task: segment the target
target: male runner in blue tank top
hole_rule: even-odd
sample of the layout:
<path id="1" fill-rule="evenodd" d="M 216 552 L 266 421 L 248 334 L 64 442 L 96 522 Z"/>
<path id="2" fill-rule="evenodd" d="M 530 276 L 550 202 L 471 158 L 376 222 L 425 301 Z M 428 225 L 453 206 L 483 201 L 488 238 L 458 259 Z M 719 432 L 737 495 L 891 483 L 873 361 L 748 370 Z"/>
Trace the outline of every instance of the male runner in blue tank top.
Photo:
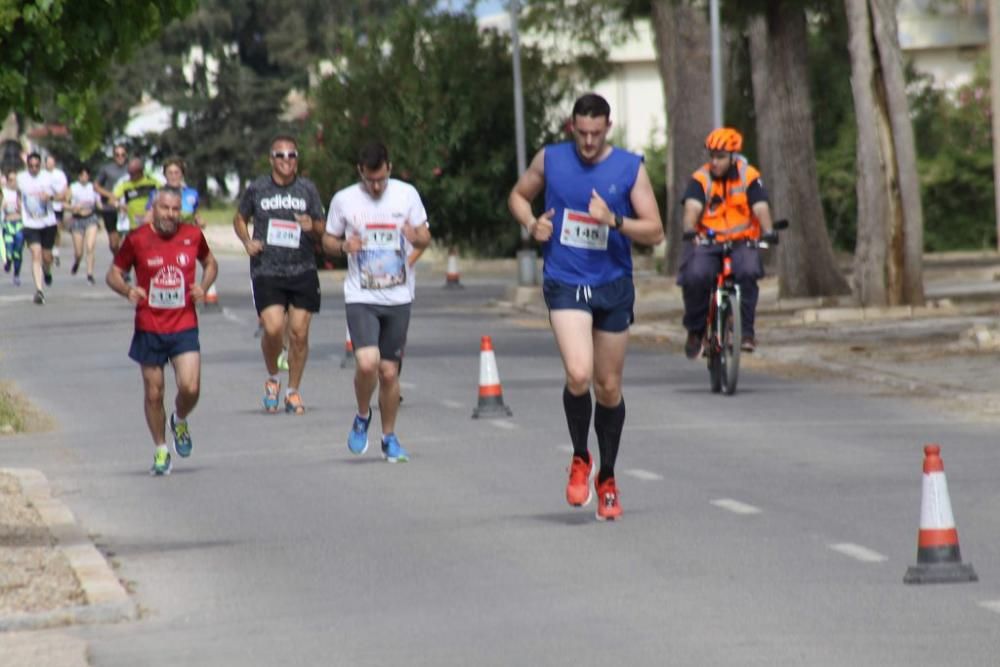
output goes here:
<path id="1" fill-rule="evenodd" d="M 566 382 L 562 399 L 574 450 L 565 496 L 572 506 L 586 506 L 592 498 L 590 483 L 596 470 L 597 519 L 616 520 L 622 513 L 613 471 L 625 418 L 625 406 L 621 389 L 629 326 L 633 323 L 634 288 L 632 280 L 631 241 L 653 246 L 663 240 L 663 228 L 656 200 L 642 157 L 606 143 L 611 124 L 608 101 L 596 94 L 586 94 L 577 99 L 571 112 L 574 141 L 549 145 L 538 152 L 509 195 L 508 206 L 514 217 L 543 248 L 543 294 L 550 313 L 550 323 L 565 366 Z M 587 446 L 592 411 L 600 455 L 599 472 Z M 530 203 L 545 189 L 545 212 L 536 218 Z M 593 407 L 590 392 L 592 383 L 597 405 Z"/>

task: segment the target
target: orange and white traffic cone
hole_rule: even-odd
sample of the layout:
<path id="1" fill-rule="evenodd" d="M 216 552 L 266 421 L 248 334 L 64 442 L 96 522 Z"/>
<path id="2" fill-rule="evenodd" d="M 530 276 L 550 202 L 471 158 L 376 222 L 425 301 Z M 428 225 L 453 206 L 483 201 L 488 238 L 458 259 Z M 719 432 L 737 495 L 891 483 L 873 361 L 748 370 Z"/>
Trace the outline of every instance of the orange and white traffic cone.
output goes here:
<path id="1" fill-rule="evenodd" d="M 462 288 L 459 271 L 457 249 L 451 248 L 449 252 L 447 264 L 445 288 Z"/>
<path id="2" fill-rule="evenodd" d="M 954 520 L 939 445 L 929 444 L 924 447 L 923 481 L 920 525 L 918 540 L 917 564 L 908 568 L 903 583 L 941 583 L 979 581 L 971 564 L 962 564 L 957 532 Z"/>
<path id="3" fill-rule="evenodd" d="M 478 398 L 478 406 L 473 410 L 472 418 L 486 418 L 507 417 L 512 415 L 512 411 L 504 404 L 501 385 L 491 337 L 487 335 L 481 337 L 480 372 Z"/>
<path id="4" fill-rule="evenodd" d="M 217 307 L 219 304 L 219 300 L 217 290 L 214 282 L 209 288 L 205 296 L 205 305 L 210 306 Z"/>
<path id="5" fill-rule="evenodd" d="M 345 328 L 346 335 L 344 355 L 340 364 L 340 368 L 346 368 L 353 367 L 354 363 L 354 352 L 352 340 L 350 334 L 349 328 Z"/>

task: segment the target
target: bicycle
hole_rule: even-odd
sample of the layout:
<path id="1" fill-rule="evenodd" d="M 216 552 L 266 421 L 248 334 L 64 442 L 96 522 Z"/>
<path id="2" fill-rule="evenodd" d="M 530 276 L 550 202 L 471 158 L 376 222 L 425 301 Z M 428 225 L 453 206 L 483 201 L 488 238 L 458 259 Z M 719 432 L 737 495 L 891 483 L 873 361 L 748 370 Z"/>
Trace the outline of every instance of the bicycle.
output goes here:
<path id="1" fill-rule="evenodd" d="M 711 391 L 728 395 L 735 393 L 738 379 L 742 337 L 741 304 L 740 286 L 735 283 L 732 271 L 731 250 L 736 245 L 743 245 L 764 249 L 778 243 L 777 230 L 787 228 L 788 220 L 780 220 L 773 223 L 774 234 L 769 238 L 760 240 L 717 241 L 713 230 L 702 236 L 693 231 L 683 233 L 684 241 L 696 240 L 699 245 L 708 246 L 716 245 L 722 247 L 722 266 L 716 277 L 716 285 L 710 296 L 703 353 L 707 360 Z"/>

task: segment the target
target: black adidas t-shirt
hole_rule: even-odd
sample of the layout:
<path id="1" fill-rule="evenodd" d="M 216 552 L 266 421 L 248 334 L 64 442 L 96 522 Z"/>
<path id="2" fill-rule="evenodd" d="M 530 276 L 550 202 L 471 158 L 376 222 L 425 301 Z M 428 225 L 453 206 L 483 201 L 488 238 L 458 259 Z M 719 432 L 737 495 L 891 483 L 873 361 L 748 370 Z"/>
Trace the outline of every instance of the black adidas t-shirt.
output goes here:
<path id="1" fill-rule="evenodd" d="M 315 220 L 325 220 L 325 211 L 316 187 L 308 178 L 298 177 L 290 184 L 283 186 L 276 184 L 268 174 L 257 179 L 248 186 L 239 203 L 239 214 L 247 221 L 253 223 L 253 239 L 260 241 L 264 244 L 263 252 L 251 258 L 251 277 L 266 276 L 289 277 L 316 270 L 316 262 L 314 252 L 314 237 L 302 230 L 296 221 L 296 215 L 307 214 Z M 297 232 L 298 243 L 293 242 Z"/>

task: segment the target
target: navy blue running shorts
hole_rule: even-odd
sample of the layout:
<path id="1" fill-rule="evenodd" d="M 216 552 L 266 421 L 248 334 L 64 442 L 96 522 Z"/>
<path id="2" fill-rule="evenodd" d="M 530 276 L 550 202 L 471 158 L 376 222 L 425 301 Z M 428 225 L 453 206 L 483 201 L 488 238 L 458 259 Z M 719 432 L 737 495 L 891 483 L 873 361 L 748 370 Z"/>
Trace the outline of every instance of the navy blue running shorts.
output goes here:
<path id="1" fill-rule="evenodd" d="M 612 333 L 626 331 L 634 321 L 634 308 L 635 295 L 633 282 L 630 276 L 624 276 L 614 281 L 598 286 L 576 285 L 564 283 L 547 278 L 543 282 L 543 296 L 549 310 L 577 309 L 592 313 L 594 329 Z"/>
<path id="2" fill-rule="evenodd" d="M 128 355 L 132 359 L 144 366 L 157 366 L 162 367 L 172 358 L 185 352 L 200 352 L 199 334 L 198 328 L 194 327 L 180 332 L 169 334 L 161 334 L 142 331 L 137 330 L 134 334 Z"/>

